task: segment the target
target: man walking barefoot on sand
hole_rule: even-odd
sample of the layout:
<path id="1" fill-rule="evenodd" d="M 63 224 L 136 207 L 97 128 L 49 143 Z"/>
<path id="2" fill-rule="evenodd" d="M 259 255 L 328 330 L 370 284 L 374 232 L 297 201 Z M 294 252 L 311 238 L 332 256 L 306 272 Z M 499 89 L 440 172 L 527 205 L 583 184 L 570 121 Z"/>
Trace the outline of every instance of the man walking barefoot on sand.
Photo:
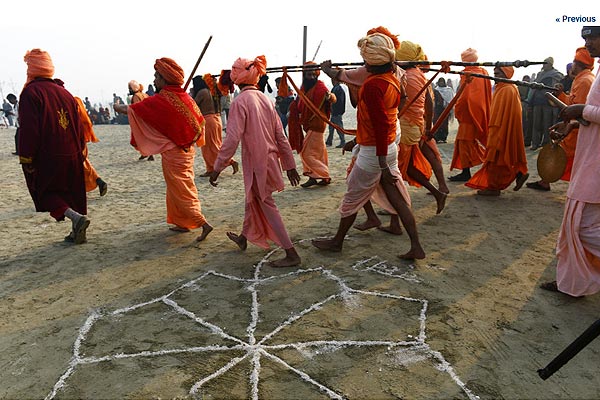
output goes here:
<path id="1" fill-rule="evenodd" d="M 216 187 L 219 173 L 227 167 L 240 142 L 242 143 L 242 163 L 245 191 L 245 213 L 242 231 L 240 235 L 227 231 L 227 236 L 239 246 L 241 250 L 245 250 L 249 241 L 265 249 L 269 249 L 269 239 L 285 250 L 286 257 L 269 263 L 273 267 L 292 267 L 300 264 L 301 260 L 290 239 L 272 195 L 273 191 L 282 191 L 284 187 L 281 170 L 285 170 L 292 186 L 297 186 L 300 181 L 291 147 L 284 133 L 281 121 L 271 100 L 257 88 L 259 77 L 266 73 L 266 58 L 260 55 L 253 60 L 238 58 L 233 65 L 231 71 L 231 78 L 240 88 L 241 92 L 232 102 L 228 120 L 227 135 L 222 146 L 209 179 L 211 184 Z"/>

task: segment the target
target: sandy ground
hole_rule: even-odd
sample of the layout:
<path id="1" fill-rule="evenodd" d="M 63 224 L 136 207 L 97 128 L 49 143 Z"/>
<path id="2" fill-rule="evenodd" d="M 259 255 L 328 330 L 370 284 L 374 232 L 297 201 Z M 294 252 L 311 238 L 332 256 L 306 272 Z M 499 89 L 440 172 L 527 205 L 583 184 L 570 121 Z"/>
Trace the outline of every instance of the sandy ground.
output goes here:
<path id="1" fill-rule="evenodd" d="M 55 223 L 47 213 L 35 213 L 13 150 L 13 129 L 0 130 L 0 168 L 2 176 L 0 211 L 0 399 L 80 398 L 84 399 L 213 398 L 311 399 L 332 398 L 365 399 L 586 399 L 599 398 L 598 368 L 600 341 L 593 342 L 546 382 L 536 373 L 600 316 L 597 296 L 576 299 L 538 289 L 539 283 L 555 277 L 554 247 L 562 215 L 566 183 L 555 183 L 550 192 L 506 190 L 499 198 L 482 198 L 459 183 L 450 183 L 451 194 L 444 211 L 435 216 L 435 204 L 424 188 L 410 188 L 419 233 L 427 255 L 426 260 L 410 263 L 396 257 L 408 249 L 408 236 L 393 236 L 377 230 L 351 231 L 342 253 L 323 253 L 310 246 L 310 239 L 334 234 L 339 220 L 338 206 L 345 189 L 345 171 L 350 157 L 332 148 L 329 155 L 333 182 L 329 187 L 289 188 L 276 195 L 276 201 L 303 261 L 301 268 L 273 270 L 261 265 L 266 259 L 283 255 L 275 246 L 270 254 L 252 245 L 243 253 L 225 237 L 225 231 L 241 229 L 244 207 L 242 175 L 224 171 L 217 189 L 210 186 L 206 178 L 195 177 L 204 213 L 215 229 L 203 244 L 193 241 L 198 233 L 169 232 L 165 219 L 165 190 L 160 161 L 141 161 L 129 144 L 128 126 L 97 126 L 100 143 L 90 145 L 90 159 L 109 186 L 108 194 L 89 193 L 88 243 L 77 247 L 62 242 L 71 227 L 66 223 Z M 453 143 L 441 144 L 447 177 Z M 534 153 L 529 152 L 531 180 L 537 179 Z M 204 164 L 198 152 L 196 174 L 204 173 Z"/>

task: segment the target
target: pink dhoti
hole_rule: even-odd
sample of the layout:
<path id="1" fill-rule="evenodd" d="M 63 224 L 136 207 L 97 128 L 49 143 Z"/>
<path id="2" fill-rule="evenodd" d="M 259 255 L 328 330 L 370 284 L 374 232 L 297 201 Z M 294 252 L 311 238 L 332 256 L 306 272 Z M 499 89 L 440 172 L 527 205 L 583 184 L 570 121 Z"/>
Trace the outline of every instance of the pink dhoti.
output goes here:
<path id="1" fill-rule="evenodd" d="M 582 296 L 595 294 L 600 291 L 600 204 L 583 202 L 571 199 L 567 197 L 563 219 L 557 243 L 557 284 L 559 290 L 572 296 Z"/>
<path id="2" fill-rule="evenodd" d="M 369 200 L 373 200 L 378 206 L 395 215 L 397 212 L 389 201 L 380 183 L 381 175 L 381 170 L 379 166 L 374 146 L 360 146 L 355 162 L 347 178 L 347 191 L 342 200 L 339 210 L 342 218 L 349 216 L 358 212 Z M 404 200 L 410 207 L 411 199 L 398 167 L 397 159 L 398 149 L 397 144 L 393 143 L 388 146 L 387 162 L 393 175 L 397 178 L 396 185 Z"/>
<path id="3" fill-rule="evenodd" d="M 304 139 L 302 149 L 299 154 L 303 165 L 303 175 L 316 179 L 329 179 L 328 158 L 328 154 L 324 138 L 324 132 L 320 132 L 309 130 Z"/>
<path id="4" fill-rule="evenodd" d="M 271 248 L 268 239 L 284 249 L 291 249 L 293 245 L 286 230 L 282 219 L 271 193 L 269 192 L 263 194 L 261 200 L 261 195 L 256 184 L 255 178 L 250 191 L 246 191 L 245 208 L 245 213 L 242 231 L 242 235 L 246 237 L 248 241 L 262 248 L 267 249 Z"/>

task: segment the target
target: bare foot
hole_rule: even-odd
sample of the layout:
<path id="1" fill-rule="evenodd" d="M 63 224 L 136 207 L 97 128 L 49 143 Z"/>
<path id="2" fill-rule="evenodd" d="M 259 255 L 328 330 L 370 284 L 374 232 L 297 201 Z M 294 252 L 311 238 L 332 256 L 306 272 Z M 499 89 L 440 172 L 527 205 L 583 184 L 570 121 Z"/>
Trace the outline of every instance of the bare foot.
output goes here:
<path id="1" fill-rule="evenodd" d="M 239 172 L 239 163 L 237 161 L 233 161 L 231 165 L 233 170 L 233 174 L 237 174 L 235 173 Z"/>
<path id="2" fill-rule="evenodd" d="M 213 229 L 213 228 L 210 224 L 206 223 L 202 226 L 202 232 L 196 239 L 197 242 L 203 241 Z"/>
<path id="3" fill-rule="evenodd" d="M 177 226 L 173 226 L 169 227 L 169 230 L 176 232 L 189 232 L 190 230 L 190 229 L 182 227 L 175 225 Z"/>
<path id="4" fill-rule="evenodd" d="M 359 224 L 354 225 L 354 228 L 361 231 L 365 231 L 369 229 L 376 228 L 381 226 L 381 221 L 377 218 L 375 219 L 368 219 L 364 222 Z"/>
<path id="5" fill-rule="evenodd" d="M 389 226 L 382 226 L 376 227 L 380 230 L 391 234 L 398 235 L 402 235 L 403 233 L 402 229 L 399 227 L 395 227 L 391 225 Z"/>
<path id="6" fill-rule="evenodd" d="M 444 209 L 446 201 L 448 195 L 445 193 L 438 191 L 439 192 L 434 194 L 435 198 L 436 198 L 437 206 L 436 214 L 440 214 L 443 209 Z"/>
<path id="7" fill-rule="evenodd" d="M 317 248 L 322 250 L 326 250 L 336 252 L 341 252 L 342 250 L 342 243 L 336 243 L 334 240 L 330 239 L 326 239 L 316 240 L 316 239 L 311 241 L 312 245 Z"/>
<path id="8" fill-rule="evenodd" d="M 277 268 L 292 267 L 297 266 L 301 264 L 301 260 L 299 256 L 294 257 L 292 256 L 285 256 L 287 257 L 281 259 L 269 262 L 266 265 L 270 267 Z"/>
<path id="9" fill-rule="evenodd" d="M 227 232 L 226 234 L 228 238 L 237 244 L 239 248 L 243 251 L 246 250 L 247 246 L 247 241 L 246 237 L 242 235 L 238 235 L 233 232 Z"/>
<path id="10" fill-rule="evenodd" d="M 401 259 L 406 260 L 425 259 L 425 253 L 423 249 L 422 248 L 414 249 L 411 248 L 407 253 L 397 256 Z"/>

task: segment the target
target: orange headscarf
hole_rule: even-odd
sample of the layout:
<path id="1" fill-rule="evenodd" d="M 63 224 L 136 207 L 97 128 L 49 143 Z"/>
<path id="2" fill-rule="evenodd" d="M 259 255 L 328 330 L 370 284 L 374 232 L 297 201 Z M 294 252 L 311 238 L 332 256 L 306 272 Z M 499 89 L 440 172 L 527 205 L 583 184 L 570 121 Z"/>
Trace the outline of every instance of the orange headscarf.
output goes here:
<path id="1" fill-rule="evenodd" d="M 52 78 L 55 70 L 50 55 L 45 51 L 37 48 L 25 53 L 24 60 L 27 65 L 27 79 L 26 84 L 38 77 L 47 78 Z"/>
<path id="2" fill-rule="evenodd" d="M 184 82 L 184 74 L 183 70 L 173 59 L 164 57 L 160 59 L 157 59 L 155 63 L 154 68 L 165 80 L 169 85 L 173 85 L 182 86 Z"/>
<path id="3" fill-rule="evenodd" d="M 514 74 L 514 67 L 510 66 L 504 66 L 499 68 L 503 71 L 504 75 L 505 73 L 506 78 L 511 79 Z"/>
<path id="4" fill-rule="evenodd" d="M 136 80 L 131 80 L 128 84 L 129 88 L 135 93 L 139 92 L 143 90 L 143 85 L 139 84 Z"/>
<path id="5" fill-rule="evenodd" d="M 310 66 L 317 65 L 316 62 L 312 61 L 308 61 L 304 63 L 304 66 Z M 314 73 L 315 77 L 318 77 L 320 74 L 320 70 L 315 68 L 316 69 L 309 69 Z M 305 70 L 309 70 L 308 68 Z M 303 71 L 304 73 L 304 68 Z"/>
<path id="6" fill-rule="evenodd" d="M 388 29 L 382 26 L 378 26 L 380 27 L 369 29 L 371 30 L 367 31 L 367 36 L 376 33 L 380 33 L 388 37 L 392 40 L 395 49 L 396 49 L 400 48 L 401 44 L 399 40 L 397 35 L 392 34 Z"/>
<path id="7" fill-rule="evenodd" d="M 461 55 L 461 60 L 464 62 L 477 62 L 478 58 L 478 55 L 476 50 L 472 48 L 468 48 L 468 49 L 462 52 Z"/>
<path id="8" fill-rule="evenodd" d="M 586 47 L 579 47 L 576 51 L 574 59 L 574 61 L 577 61 L 583 64 L 588 68 L 593 68 L 594 62 L 594 61 Z"/>
<path id="9" fill-rule="evenodd" d="M 254 85 L 258 84 L 260 77 L 266 74 L 266 66 L 267 64 L 265 55 L 261 55 L 252 60 L 239 58 L 235 61 L 232 67 L 230 76 L 234 83 L 238 85 L 245 84 Z"/>

